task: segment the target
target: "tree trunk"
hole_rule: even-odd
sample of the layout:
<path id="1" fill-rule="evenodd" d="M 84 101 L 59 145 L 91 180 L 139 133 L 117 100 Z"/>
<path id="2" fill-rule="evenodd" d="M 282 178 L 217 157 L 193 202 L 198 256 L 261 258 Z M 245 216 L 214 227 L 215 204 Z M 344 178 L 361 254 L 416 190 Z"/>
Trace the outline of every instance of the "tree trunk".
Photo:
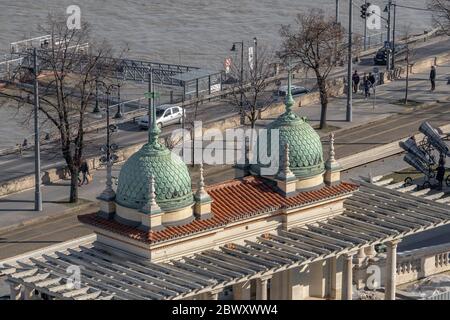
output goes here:
<path id="1" fill-rule="evenodd" d="M 72 203 L 76 203 L 78 200 L 78 178 L 79 172 L 78 168 L 73 168 L 75 169 L 70 170 L 71 174 L 70 194 L 69 202 Z"/>
<path id="2" fill-rule="evenodd" d="M 318 79 L 318 84 L 320 95 L 321 109 L 320 124 L 319 129 L 323 129 L 327 127 L 327 116 L 328 96 L 326 87 L 326 83 L 324 79 Z"/>

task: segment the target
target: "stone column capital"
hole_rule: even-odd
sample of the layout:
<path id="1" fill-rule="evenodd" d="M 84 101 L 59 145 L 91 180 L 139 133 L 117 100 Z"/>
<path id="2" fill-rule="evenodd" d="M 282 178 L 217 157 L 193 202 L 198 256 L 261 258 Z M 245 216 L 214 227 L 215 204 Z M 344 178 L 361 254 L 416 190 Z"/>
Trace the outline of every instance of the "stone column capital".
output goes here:
<path id="1" fill-rule="evenodd" d="M 216 289 L 212 289 L 207 293 L 210 293 L 212 295 L 218 294 L 222 292 L 223 290 L 223 288 L 214 288 Z"/>
<path id="2" fill-rule="evenodd" d="M 357 252 L 355 251 L 351 251 L 353 252 L 348 252 L 343 254 L 344 259 L 348 260 L 352 260 L 354 256 Z"/>
<path id="3" fill-rule="evenodd" d="M 273 275 L 271 274 L 269 275 L 264 275 L 258 278 L 257 280 L 262 281 L 267 281 L 271 279 Z"/>
<path id="4" fill-rule="evenodd" d="M 386 245 L 391 248 L 396 247 L 401 241 L 401 239 L 394 239 L 396 240 L 392 240 L 385 242 Z"/>

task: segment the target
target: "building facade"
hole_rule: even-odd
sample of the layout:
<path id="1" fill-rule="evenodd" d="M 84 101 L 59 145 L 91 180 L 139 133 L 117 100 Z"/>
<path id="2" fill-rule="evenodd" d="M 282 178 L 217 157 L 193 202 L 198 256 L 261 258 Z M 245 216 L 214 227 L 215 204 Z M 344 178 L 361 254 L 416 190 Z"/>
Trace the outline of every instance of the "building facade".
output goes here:
<path id="1" fill-rule="evenodd" d="M 387 248 L 383 277 L 386 299 L 394 299 L 397 273 L 397 244 L 403 237 L 448 223 L 450 218 L 448 205 L 368 182 L 342 182 L 340 175 L 340 167 L 334 156 L 334 136 L 330 135 L 329 158 L 324 161 L 321 139 L 307 121 L 292 112 L 293 98 L 288 92 L 285 112 L 268 126 L 270 133 L 278 129 L 280 150 L 278 173 L 271 176 L 262 175 L 262 164 L 247 166 L 248 176 L 205 187 L 202 164 L 196 190 L 192 190 L 192 183 L 186 164 L 159 142 L 159 129 L 154 121 L 149 129 L 149 141 L 122 166 L 116 193 L 109 190 L 98 197 L 102 207 L 98 213 L 80 216 L 79 220 L 91 228 L 96 235 L 4 261 L 0 272 L 11 285 L 11 299 L 259 299 L 352 299 L 356 273 L 354 265 L 363 259 L 374 257 L 376 244 L 385 244 Z M 78 270 L 76 281 L 67 273 L 71 270 Z"/>

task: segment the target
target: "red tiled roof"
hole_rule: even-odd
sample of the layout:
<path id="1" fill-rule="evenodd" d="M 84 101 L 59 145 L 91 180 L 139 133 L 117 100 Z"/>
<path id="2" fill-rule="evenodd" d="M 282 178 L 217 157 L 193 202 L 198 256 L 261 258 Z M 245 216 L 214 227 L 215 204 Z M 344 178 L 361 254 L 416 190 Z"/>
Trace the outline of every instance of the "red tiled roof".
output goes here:
<path id="1" fill-rule="evenodd" d="M 212 206 L 213 217 L 203 220 L 195 220 L 187 224 L 178 226 L 171 226 L 159 231 L 145 231 L 110 220 L 100 217 L 94 213 L 77 217 L 82 222 L 89 225 L 117 233 L 130 238 L 147 243 L 156 243 L 221 227 L 233 222 L 238 221 L 268 212 L 272 212 L 284 207 L 291 208 L 304 206 L 351 193 L 357 190 L 359 186 L 345 182 L 334 186 L 326 186 L 318 190 L 302 192 L 290 197 L 284 197 L 261 179 L 252 176 L 237 180 L 233 180 L 206 188 L 213 201 Z"/>

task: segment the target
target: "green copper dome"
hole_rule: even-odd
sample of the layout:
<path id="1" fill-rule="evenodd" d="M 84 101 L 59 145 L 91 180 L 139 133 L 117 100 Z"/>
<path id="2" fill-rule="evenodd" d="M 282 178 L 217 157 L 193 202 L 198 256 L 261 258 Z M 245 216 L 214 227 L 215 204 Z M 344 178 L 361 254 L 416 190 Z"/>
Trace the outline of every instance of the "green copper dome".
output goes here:
<path id="1" fill-rule="evenodd" d="M 121 205 L 129 208 L 140 209 L 144 206 L 149 197 L 149 180 L 152 174 L 155 182 L 156 201 L 163 211 L 171 211 L 187 207 L 193 203 L 193 197 L 191 185 L 191 181 L 187 167 L 180 157 L 174 154 L 165 148 L 158 150 L 154 149 L 151 145 L 146 144 L 126 161 L 120 172 L 116 197 L 116 202 Z"/>
<path id="2" fill-rule="evenodd" d="M 116 202 L 125 207 L 140 210 L 150 198 L 149 184 L 149 179 L 153 176 L 155 183 L 156 202 L 163 211 L 173 211 L 184 208 L 193 204 L 193 196 L 190 176 L 186 165 L 181 158 L 159 143 L 158 138 L 160 131 L 153 120 L 149 130 L 149 142 L 127 160 L 123 166 L 120 173 L 116 195 Z M 154 107 L 152 111 L 152 119 L 156 118 Z"/>
<path id="3" fill-rule="evenodd" d="M 268 146 L 270 151 L 271 141 L 271 131 L 275 129 L 279 130 L 280 163 L 283 163 L 282 158 L 282 149 L 287 143 L 289 146 L 289 156 L 290 168 L 297 178 L 306 178 L 323 173 L 324 169 L 322 144 L 319 136 L 313 128 L 307 123 L 306 119 L 302 118 L 291 112 L 286 112 L 278 118 L 267 127 L 268 131 Z"/>
<path id="4" fill-rule="evenodd" d="M 324 167 L 322 143 L 319 136 L 316 132 L 307 122 L 305 118 L 300 118 L 297 114 L 293 113 L 291 109 L 294 103 L 291 92 L 291 71 L 289 71 L 288 78 L 288 91 L 285 103 L 286 107 L 286 111 L 267 127 L 268 131 L 268 135 L 267 146 L 269 155 L 271 148 L 271 132 L 274 130 L 279 130 L 279 163 L 283 164 L 283 148 L 287 143 L 289 146 L 289 154 L 290 170 L 294 173 L 297 178 L 302 179 L 311 177 L 324 173 Z"/>

